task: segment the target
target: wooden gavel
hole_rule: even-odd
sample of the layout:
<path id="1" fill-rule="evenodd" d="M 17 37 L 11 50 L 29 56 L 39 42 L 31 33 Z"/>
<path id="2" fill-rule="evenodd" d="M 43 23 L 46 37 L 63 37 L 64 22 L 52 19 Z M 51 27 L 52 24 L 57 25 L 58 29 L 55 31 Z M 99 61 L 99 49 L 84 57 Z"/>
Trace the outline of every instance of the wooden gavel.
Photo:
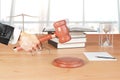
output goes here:
<path id="1" fill-rule="evenodd" d="M 58 38 L 60 43 L 64 43 L 70 40 L 71 38 L 71 36 L 69 34 L 69 30 L 66 25 L 66 21 L 64 20 L 60 20 L 62 21 L 58 21 L 53 24 L 55 29 L 55 30 L 54 34 L 49 34 L 44 36 L 39 39 L 42 43 L 43 42 L 45 41 L 53 38 L 56 37 Z"/>

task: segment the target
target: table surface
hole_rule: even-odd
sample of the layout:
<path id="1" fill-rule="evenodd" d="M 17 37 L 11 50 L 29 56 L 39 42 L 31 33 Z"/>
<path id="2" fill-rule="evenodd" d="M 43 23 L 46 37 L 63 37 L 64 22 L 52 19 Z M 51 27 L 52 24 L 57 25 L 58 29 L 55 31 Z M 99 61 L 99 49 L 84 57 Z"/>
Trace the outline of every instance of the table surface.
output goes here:
<path id="1" fill-rule="evenodd" d="M 27 52 L 22 51 L 18 52 L 15 52 L 11 49 L 16 45 L 10 45 L 6 46 L 2 44 L 0 44 L 0 80 L 11 80 L 9 79 L 16 80 L 120 80 L 120 35 L 116 35 L 114 40 L 114 44 L 113 47 L 109 47 L 105 48 L 106 47 L 100 47 L 98 44 L 98 36 L 94 35 L 87 35 L 87 40 L 86 47 L 84 48 L 80 48 L 62 49 L 57 49 L 46 43 L 44 43 L 44 47 L 42 51 L 40 51 L 35 55 L 34 56 Z M 52 65 L 52 61 L 58 57 L 75 57 L 83 59 L 85 63 L 83 66 L 76 68 L 64 68 L 54 67 L 56 66 Z M 88 59 L 84 56 L 83 52 L 85 52 L 86 51 L 106 51 L 117 58 L 117 61 L 88 61 Z"/>

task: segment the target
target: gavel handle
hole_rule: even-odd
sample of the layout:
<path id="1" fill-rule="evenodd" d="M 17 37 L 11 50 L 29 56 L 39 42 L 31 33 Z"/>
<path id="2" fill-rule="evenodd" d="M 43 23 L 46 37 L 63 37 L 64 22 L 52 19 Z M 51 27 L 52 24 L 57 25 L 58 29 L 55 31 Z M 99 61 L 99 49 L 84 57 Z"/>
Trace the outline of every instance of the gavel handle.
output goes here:
<path id="1" fill-rule="evenodd" d="M 50 34 L 40 37 L 39 41 L 40 39 L 40 43 L 41 42 L 47 41 L 57 36 L 54 35 L 56 34 Z"/>

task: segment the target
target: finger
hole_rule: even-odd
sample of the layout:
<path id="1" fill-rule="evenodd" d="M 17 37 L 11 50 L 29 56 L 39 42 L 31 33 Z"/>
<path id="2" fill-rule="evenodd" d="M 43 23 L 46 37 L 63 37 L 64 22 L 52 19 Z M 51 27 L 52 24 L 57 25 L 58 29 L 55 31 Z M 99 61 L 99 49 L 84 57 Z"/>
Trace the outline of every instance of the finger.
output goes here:
<path id="1" fill-rule="evenodd" d="M 38 49 L 41 50 L 42 50 L 42 44 L 41 42 L 38 46 Z"/>
<path id="2" fill-rule="evenodd" d="M 23 47 L 18 46 L 17 47 L 13 47 L 13 50 L 17 52 L 18 51 L 24 50 L 21 48 Z"/>
<path id="3" fill-rule="evenodd" d="M 42 49 L 42 45 L 38 40 L 38 42 L 34 44 L 33 48 L 36 50 L 41 50 Z"/>
<path id="4" fill-rule="evenodd" d="M 37 49 L 37 44 L 33 44 L 32 49 L 32 51 L 36 51 L 38 48 Z"/>

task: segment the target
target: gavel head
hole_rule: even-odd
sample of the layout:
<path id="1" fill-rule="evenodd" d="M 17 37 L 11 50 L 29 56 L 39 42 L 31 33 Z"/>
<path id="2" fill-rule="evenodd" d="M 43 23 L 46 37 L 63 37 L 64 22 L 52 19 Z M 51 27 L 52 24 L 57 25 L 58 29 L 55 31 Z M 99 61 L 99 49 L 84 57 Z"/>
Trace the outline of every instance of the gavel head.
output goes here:
<path id="1" fill-rule="evenodd" d="M 71 37 L 69 33 L 69 30 L 66 24 L 66 20 L 60 20 L 62 21 L 58 21 L 53 24 L 55 29 L 55 33 L 56 37 L 58 37 L 60 43 L 64 43 L 72 39 L 71 38 Z"/>

